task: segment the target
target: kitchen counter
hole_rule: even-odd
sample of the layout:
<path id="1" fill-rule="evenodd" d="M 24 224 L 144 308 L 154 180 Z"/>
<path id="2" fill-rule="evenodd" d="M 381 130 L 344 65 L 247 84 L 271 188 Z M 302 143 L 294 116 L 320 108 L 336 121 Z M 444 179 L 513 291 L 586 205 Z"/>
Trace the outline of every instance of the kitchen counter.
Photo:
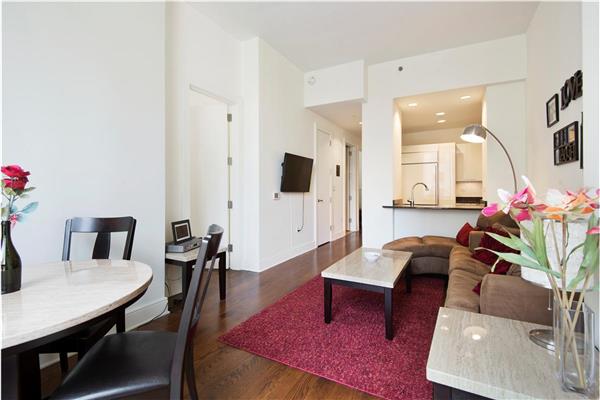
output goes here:
<path id="1" fill-rule="evenodd" d="M 437 205 L 439 206 L 431 205 L 419 205 L 411 206 L 407 204 L 398 204 L 394 205 L 383 205 L 383 208 L 392 209 L 402 209 L 425 210 L 475 210 L 480 211 L 484 208 L 484 204 L 458 204 L 451 206 Z"/>

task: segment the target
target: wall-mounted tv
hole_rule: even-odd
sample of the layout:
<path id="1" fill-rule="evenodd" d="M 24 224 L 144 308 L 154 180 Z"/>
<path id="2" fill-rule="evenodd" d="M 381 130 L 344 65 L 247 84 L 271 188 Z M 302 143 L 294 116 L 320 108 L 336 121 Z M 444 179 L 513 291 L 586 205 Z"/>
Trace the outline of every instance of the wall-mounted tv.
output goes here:
<path id="1" fill-rule="evenodd" d="M 288 153 L 285 153 L 284 157 L 284 161 L 282 165 L 282 175 L 280 191 L 283 192 L 309 192 L 313 163 L 313 159 L 308 158 Z"/>

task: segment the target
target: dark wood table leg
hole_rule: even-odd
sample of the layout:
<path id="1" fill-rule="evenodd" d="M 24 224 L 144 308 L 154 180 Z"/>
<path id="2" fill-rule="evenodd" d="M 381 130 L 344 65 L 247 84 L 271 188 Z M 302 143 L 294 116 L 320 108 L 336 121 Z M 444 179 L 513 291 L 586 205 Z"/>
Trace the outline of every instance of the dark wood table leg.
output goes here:
<path id="1" fill-rule="evenodd" d="M 412 291 L 412 269 L 409 262 L 409 264 L 405 273 L 405 277 L 406 291 L 407 293 L 411 293 Z"/>
<path id="2" fill-rule="evenodd" d="M 433 399 L 436 400 L 451 400 L 452 398 L 452 390 L 450 387 L 440 384 L 433 382 Z"/>
<path id="3" fill-rule="evenodd" d="M 117 333 L 121 333 L 125 332 L 126 328 L 125 311 L 124 307 L 117 312 L 117 314 L 116 329 Z"/>
<path id="4" fill-rule="evenodd" d="M 394 335 L 393 330 L 393 288 L 384 288 L 385 317 L 385 336 L 387 340 L 392 340 Z"/>
<path id="5" fill-rule="evenodd" d="M 219 288 L 220 300 L 226 300 L 226 251 L 218 254 L 219 259 L 219 263 L 218 267 L 219 271 Z"/>
<path id="6" fill-rule="evenodd" d="M 182 293 L 183 303 L 185 303 L 192 275 L 193 269 L 193 265 L 195 264 L 195 260 L 185 263 L 185 264 L 182 268 Z"/>
<path id="7" fill-rule="evenodd" d="M 324 322 L 328 324 L 331 322 L 332 308 L 332 283 L 330 279 L 324 277 Z"/>
<path id="8" fill-rule="evenodd" d="M 2 357 L 2 388 L 1 390 L 3 399 L 41 399 L 41 380 L 39 360 L 38 354 L 34 351 L 30 350 L 22 353 Z"/>

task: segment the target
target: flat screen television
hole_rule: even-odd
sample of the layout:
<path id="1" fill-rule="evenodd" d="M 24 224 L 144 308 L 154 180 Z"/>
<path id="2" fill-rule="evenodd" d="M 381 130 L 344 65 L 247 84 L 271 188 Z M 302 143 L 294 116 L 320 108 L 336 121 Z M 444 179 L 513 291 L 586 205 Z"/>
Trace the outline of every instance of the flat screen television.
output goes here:
<path id="1" fill-rule="evenodd" d="M 313 163 L 313 159 L 308 158 L 288 153 L 285 153 L 284 157 L 284 161 L 282 165 L 282 175 L 280 191 L 283 192 L 309 192 Z"/>

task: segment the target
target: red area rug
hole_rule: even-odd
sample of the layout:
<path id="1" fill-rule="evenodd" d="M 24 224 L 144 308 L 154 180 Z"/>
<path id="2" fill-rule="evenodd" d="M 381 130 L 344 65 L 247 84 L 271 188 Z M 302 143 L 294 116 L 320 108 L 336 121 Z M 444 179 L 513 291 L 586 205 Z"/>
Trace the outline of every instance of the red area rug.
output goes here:
<path id="1" fill-rule="evenodd" d="M 431 277 L 413 276 L 412 294 L 407 294 L 402 283 L 397 287 L 394 296 L 394 323 L 395 335 L 392 341 L 385 340 L 384 332 L 383 294 L 333 285 L 333 321 L 328 325 L 323 322 L 323 280 L 319 275 L 219 338 L 222 342 L 258 355 L 386 399 L 432 399 L 432 386 L 426 379 L 426 365 L 431 341 L 438 311 L 444 300 L 444 281 Z"/>

